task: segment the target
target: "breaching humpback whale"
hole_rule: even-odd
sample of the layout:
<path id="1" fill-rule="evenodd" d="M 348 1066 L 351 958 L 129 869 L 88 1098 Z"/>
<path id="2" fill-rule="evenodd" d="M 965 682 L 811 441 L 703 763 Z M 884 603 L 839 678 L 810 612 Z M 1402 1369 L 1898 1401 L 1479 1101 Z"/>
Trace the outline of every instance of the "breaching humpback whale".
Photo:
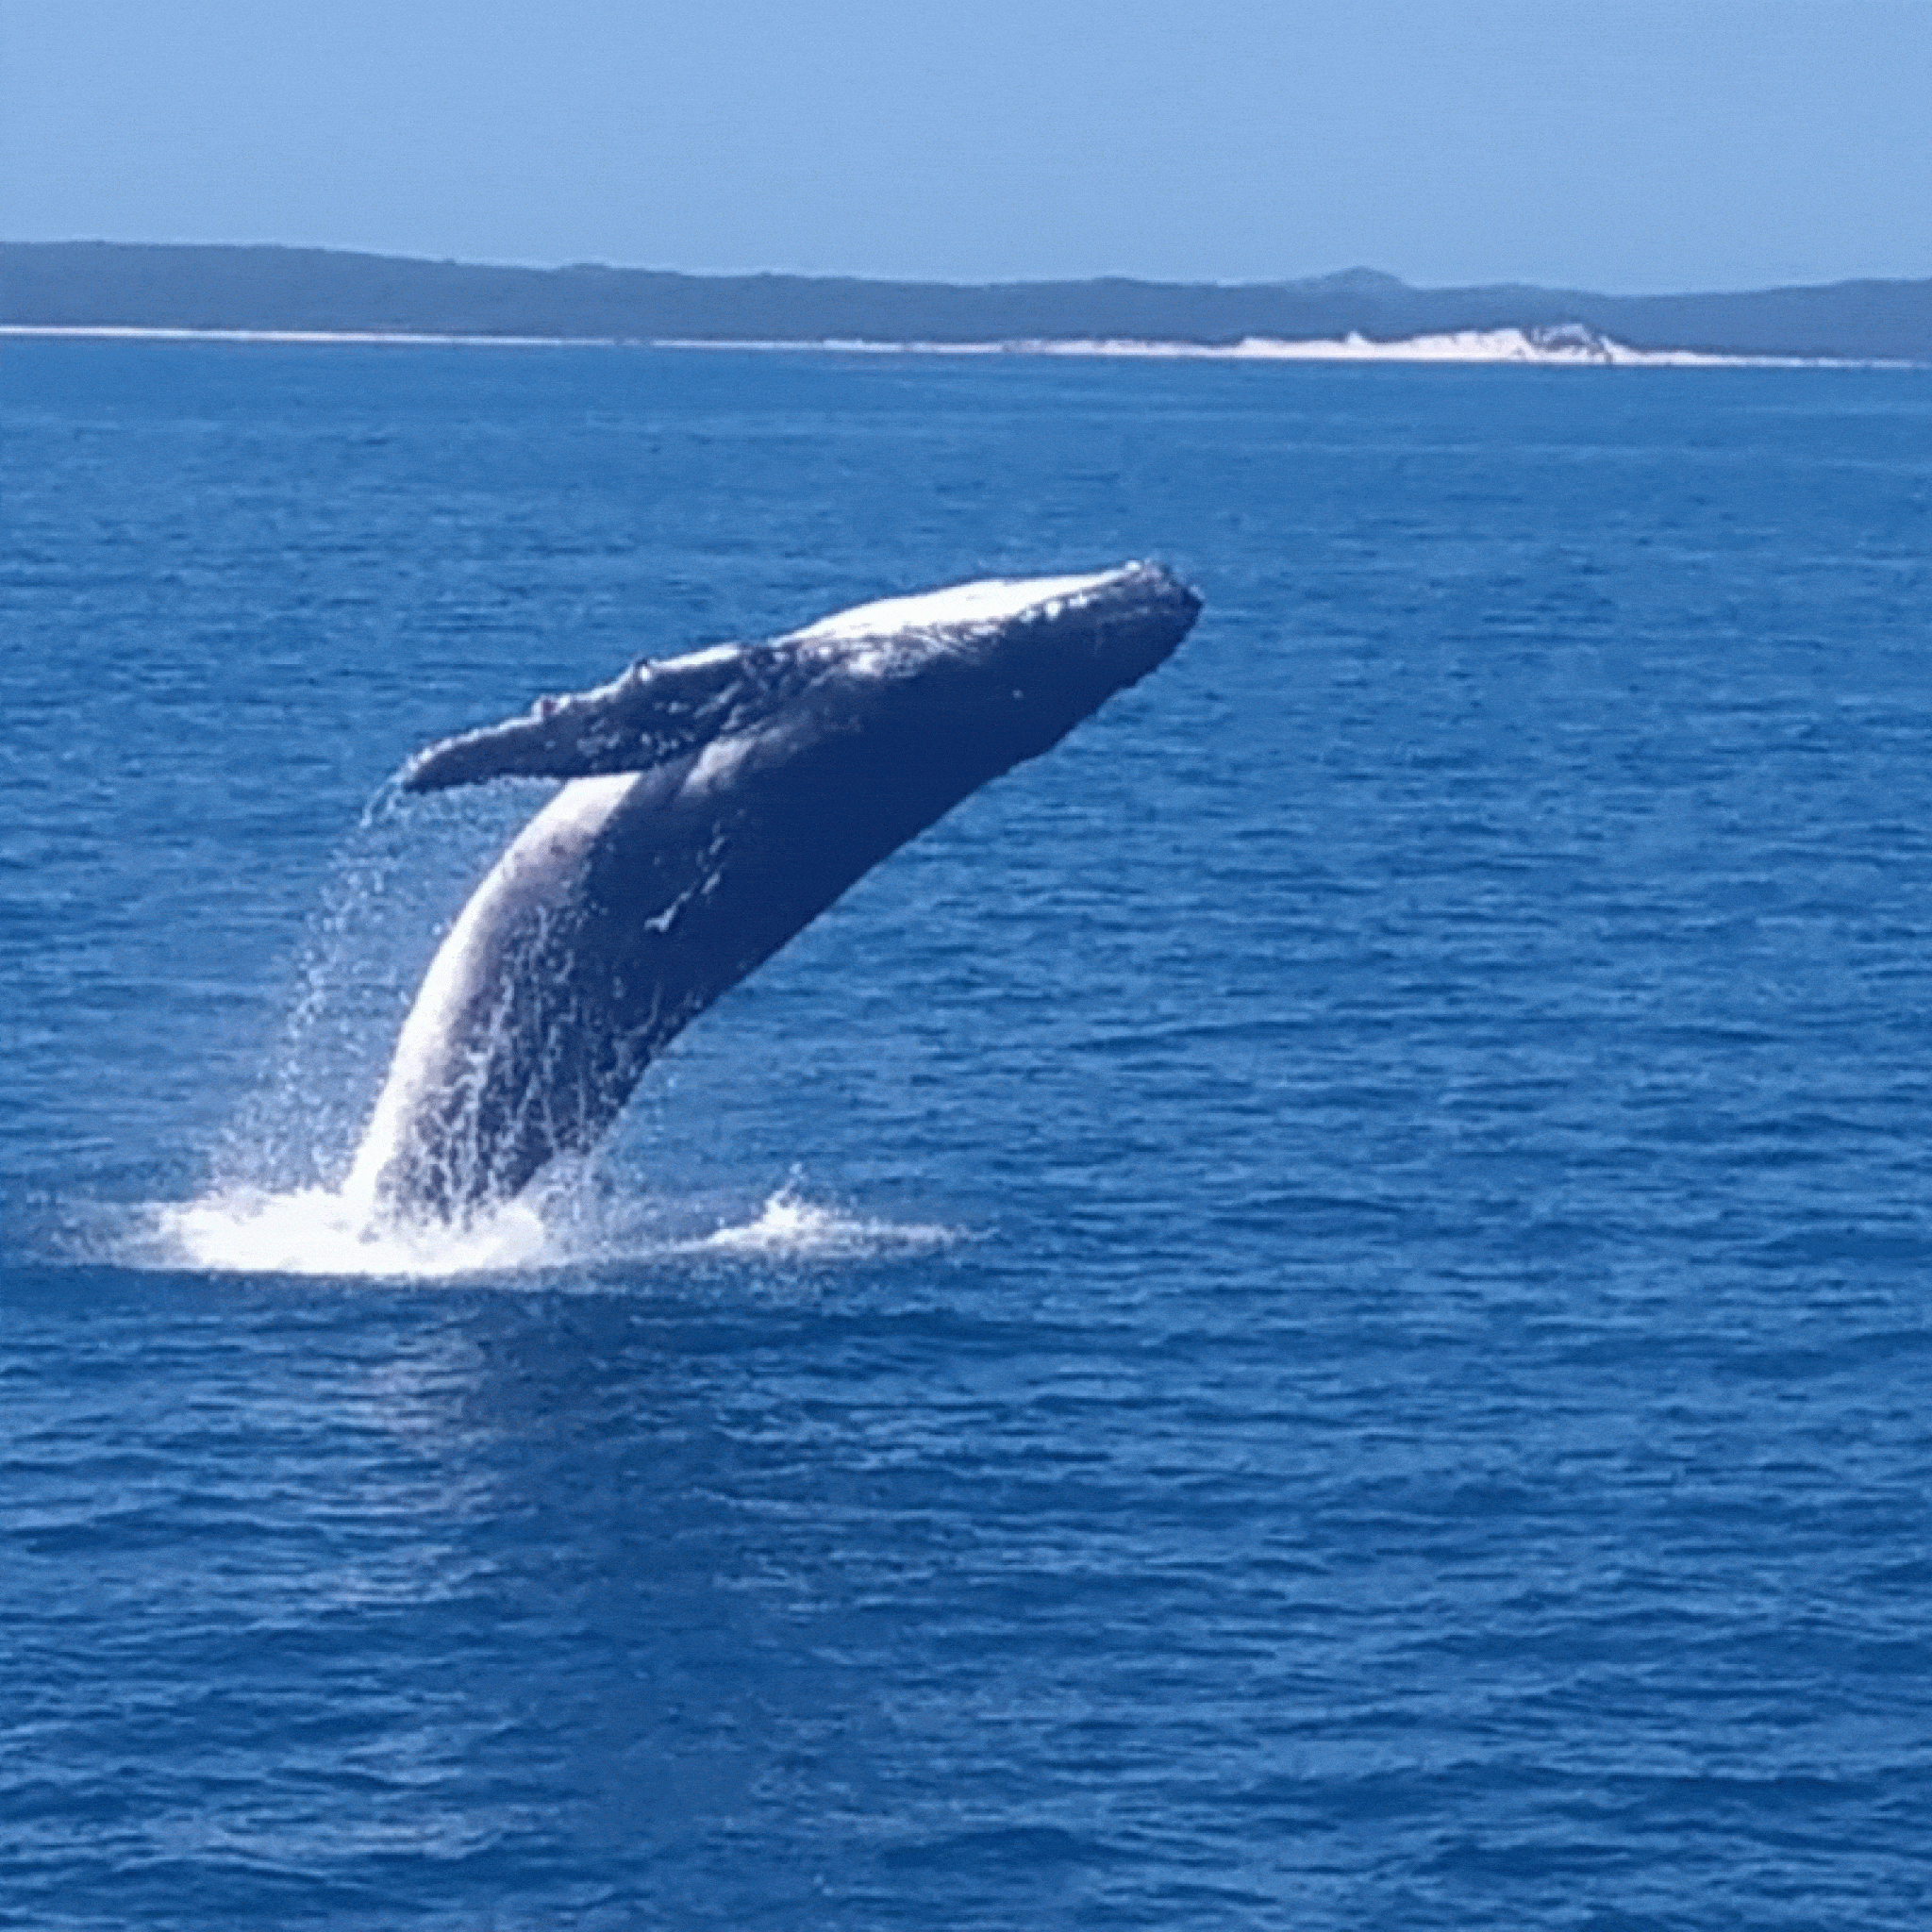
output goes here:
<path id="1" fill-rule="evenodd" d="M 685 1024 L 788 941 L 874 865 L 986 782 L 1052 746 L 1107 699 L 1162 663 L 1192 625 L 1200 599 L 1164 568 L 1142 561 L 1091 575 L 980 582 L 859 606 L 759 645 L 720 645 L 658 663 L 642 659 L 611 682 L 430 746 L 404 766 L 401 788 L 424 791 L 514 774 L 570 780 L 501 855 L 441 941 L 408 1015 L 346 1188 L 371 1217 L 452 1222 L 517 1193 L 556 1156 L 588 1149 L 619 1114 L 649 1061 Z"/>

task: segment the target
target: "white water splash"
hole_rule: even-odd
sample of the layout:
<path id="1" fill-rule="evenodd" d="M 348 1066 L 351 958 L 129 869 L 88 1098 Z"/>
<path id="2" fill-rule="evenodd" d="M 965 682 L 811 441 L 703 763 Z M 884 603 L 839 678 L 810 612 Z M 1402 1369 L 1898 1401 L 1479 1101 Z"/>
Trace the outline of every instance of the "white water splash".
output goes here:
<path id="1" fill-rule="evenodd" d="M 554 1265 L 561 1259 L 541 1216 L 530 1205 L 516 1201 L 459 1226 L 370 1222 L 343 1194 L 308 1187 L 282 1194 L 236 1190 L 158 1210 L 156 1230 L 160 1258 L 212 1272 L 323 1276 L 437 1279 L 522 1271 Z"/>
<path id="2" fill-rule="evenodd" d="M 851 1215 L 839 1208 L 810 1201 L 791 1182 L 770 1194 L 748 1220 L 725 1220 L 704 1234 L 669 1234 L 665 1221 L 686 1218 L 674 1204 L 654 1204 L 649 1211 L 588 1206 L 574 1193 L 513 1200 L 458 1226 L 372 1221 L 344 1194 L 312 1187 L 280 1193 L 234 1188 L 191 1202 L 151 1208 L 138 1236 L 121 1243 L 121 1259 L 138 1266 L 195 1269 L 218 1274 L 428 1281 L 488 1278 L 588 1266 L 670 1264 L 714 1257 L 771 1262 L 858 1261 L 934 1252 L 960 1241 L 961 1231 L 936 1224 L 904 1224 Z"/>
<path id="3" fill-rule="evenodd" d="M 901 1224 L 849 1217 L 838 1209 L 808 1202 L 789 1184 L 768 1197 L 758 1216 L 744 1224 L 722 1226 L 701 1240 L 684 1244 L 681 1251 L 785 1259 L 850 1259 L 928 1252 L 955 1244 L 961 1238 L 959 1232 L 940 1224 Z"/>

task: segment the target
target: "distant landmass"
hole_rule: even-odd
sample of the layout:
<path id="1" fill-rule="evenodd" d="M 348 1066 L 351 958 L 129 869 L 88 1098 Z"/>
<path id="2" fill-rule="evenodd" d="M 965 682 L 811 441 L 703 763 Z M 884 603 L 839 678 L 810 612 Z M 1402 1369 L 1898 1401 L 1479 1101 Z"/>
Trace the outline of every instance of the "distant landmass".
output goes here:
<path id="1" fill-rule="evenodd" d="M 0 242 L 0 325 L 17 328 L 138 328 L 708 342 L 1165 342 L 1225 347 L 1246 341 L 1311 341 L 1357 335 L 1377 343 L 1417 337 L 1578 326 L 1634 348 L 1736 356 L 1932 361 L 1932 279 L 1856 281 L 1738 292 L 1625 296 L 1514 285 L 1424 290 L 1367 268 L 1302 280 L 1235 284 L 1166 283 L 1117 277 L 974 285 L 779 275 L 709 275 L 583 264 L 545 271 L 281 246 Z"/>

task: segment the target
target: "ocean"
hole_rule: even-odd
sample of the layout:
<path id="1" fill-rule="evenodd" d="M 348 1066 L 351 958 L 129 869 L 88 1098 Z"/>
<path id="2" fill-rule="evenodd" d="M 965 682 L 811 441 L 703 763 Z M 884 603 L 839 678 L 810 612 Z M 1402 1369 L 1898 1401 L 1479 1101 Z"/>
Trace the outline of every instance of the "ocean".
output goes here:
<path id="1" fill-rule="evenodd" d="M 39 1928 L 1906 1928 L 1932 1922 L 1932 372 L 1332 366 L 539 348 L 11 341 L 0 346 L 0 1924 Z M 368 1242 L 330 1205 L 419 972 L 479 871 L 546 790 L 516 783 L 402 806 L 385 781 L 425 741 L 705 641 L 768 636 L 855 601 L 985 575 L 1082 571 L 1149 555 L 1181 571 L 1207 607 L 1174 661 L 892 858 L 678 1040 L 608 1146 L 544 1203 L 468 1241 Z"/>

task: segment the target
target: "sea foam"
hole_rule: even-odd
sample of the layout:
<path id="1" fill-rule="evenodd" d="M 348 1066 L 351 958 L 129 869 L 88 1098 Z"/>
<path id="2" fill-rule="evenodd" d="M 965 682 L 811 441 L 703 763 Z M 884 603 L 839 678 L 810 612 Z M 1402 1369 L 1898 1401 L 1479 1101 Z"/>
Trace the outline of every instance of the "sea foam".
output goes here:
<path id="1" fill-rule="evenodd" d="M 372 1220 L 346 1195 L 317 1187 L 276 1192 L 230 1188 L 187 1203 L 156 1204 L 143 1211 L 136 1226 L 113 1243 L 124 1264 L 260 1275 L 439 1281 L 467 1280 L 623 1263 L 673 1265 L 711 1257 L 774 1262 L 844 1262 L 934 1252 L 962 1241 L 962 1231 L 939 1224 L 901 1223 L 864 1216 L 807 1197 L 793 1182 L 772 1191 L 753 1212 L 712 1213 L 708 1228 L 686 1203 L 592 1201 L 581 1188 L 520 1197 L 454 1224 Z"/>

